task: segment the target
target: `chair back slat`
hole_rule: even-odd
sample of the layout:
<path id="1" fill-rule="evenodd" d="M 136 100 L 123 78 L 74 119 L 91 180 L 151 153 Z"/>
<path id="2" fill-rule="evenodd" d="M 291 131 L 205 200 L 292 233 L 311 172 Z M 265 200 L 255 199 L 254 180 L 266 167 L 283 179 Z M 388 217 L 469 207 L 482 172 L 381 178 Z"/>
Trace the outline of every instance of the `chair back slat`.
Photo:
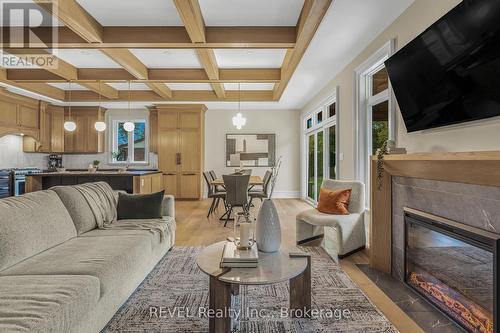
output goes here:
<path id="1" fill-rule="evenodd" d="M 224 184 L 226 189 L 226 203 L 231 206 L 243 206 L 248 204 L 248 188 L 250 179 L 250 175 L 223 175 Z"/>
<path id="2" fill-rule="evenodd" d="M 211 183 L 212 179 L 213 180 L 211 175 L 210 172 L 203 172 L 203 176 L 205 180 L 208 191 L 208 196 L 211 196 L 213 193 L 214 186 Z"/>

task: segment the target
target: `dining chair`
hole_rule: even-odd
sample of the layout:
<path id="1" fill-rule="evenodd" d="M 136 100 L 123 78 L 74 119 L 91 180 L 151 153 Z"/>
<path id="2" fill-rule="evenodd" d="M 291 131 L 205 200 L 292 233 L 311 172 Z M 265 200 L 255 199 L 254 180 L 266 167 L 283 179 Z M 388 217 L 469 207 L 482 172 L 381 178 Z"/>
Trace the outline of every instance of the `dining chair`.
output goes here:
<path id="1" fill-rule="evenodd" d="M 226 216 L 224 227 L 228 225 L 227 224 L 230 219 L 231 214 L 234 208 L 239 207 L 243 208 L 243 212 L 247 217 L 249 213 L 249 203 L 248 188 L 250 179 L 250 175 L 223 175 L 223 178 L 226 190 L 226 197 L 225 201 L 227 210 L 225 214 Z"/>
<path id="2" fill-rule="evenodd" d="M 218 179 L 216 174 L 214 170 L 213 170 L 209 171 L 209 172 L 211 176 L 213 181 L 217 179 Z M 219 185 L 215 185 L 215 191 L 218 192 L 225 192 L 225 189 L 220 189 Z M 221 187 L 224 188 L 224 186 Z"/>
<path id="3" fill-rule="evenodd" d="M 211 184 L 213 180 L 211 175 L 210 172 L 203 172 L 203 175 L 207 186 L 208 192 L 208 198 L 214 199 L 213 200 L 207 215 L 207 218 L 211 215 L 218 206 L 221 198 L 224 202 L 226 194 L 225 192 L 219 192 L 217 191 L 215 186 Z"/>
<path id="4" fill-rule="evenodd" d="M 269 197 L 269 190 L 268 192 L 270 182 L 272 177 L 272 171 L 268 170 L 265 174 L 263 178 L 263 184 L 262 189 L 249 191 L 250 200 L 249 204 L 251 207 L 253 199 L 257 198 L 258 199 L 262 200 Z"/>

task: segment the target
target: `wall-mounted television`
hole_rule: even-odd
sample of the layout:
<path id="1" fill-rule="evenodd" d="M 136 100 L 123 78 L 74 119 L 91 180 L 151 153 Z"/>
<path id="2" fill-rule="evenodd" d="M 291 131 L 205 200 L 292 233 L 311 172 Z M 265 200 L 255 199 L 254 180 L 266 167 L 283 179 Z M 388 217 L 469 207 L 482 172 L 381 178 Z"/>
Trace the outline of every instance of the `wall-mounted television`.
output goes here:
<path id="1" fill-rule="evenodd" d="M 411 132 L 487 118 L 500 116 L 500 0 L 464 0 L 412 41 L 396 53 L 385 62 L 393 89 L 399 105 L 407 130 Z"/>

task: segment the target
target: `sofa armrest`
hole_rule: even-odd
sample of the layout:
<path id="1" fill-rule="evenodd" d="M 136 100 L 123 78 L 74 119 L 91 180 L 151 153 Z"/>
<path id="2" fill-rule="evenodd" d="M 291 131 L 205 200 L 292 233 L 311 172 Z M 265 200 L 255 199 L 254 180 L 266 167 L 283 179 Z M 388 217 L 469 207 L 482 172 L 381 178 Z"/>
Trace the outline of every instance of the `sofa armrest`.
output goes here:
<path id="1" fill-rule="evenodd" d="M 165 195 L 163 199 L 162 206 L 162 216 L 169 216 L 175 218 L 175 200 L 173 195 Z"/>

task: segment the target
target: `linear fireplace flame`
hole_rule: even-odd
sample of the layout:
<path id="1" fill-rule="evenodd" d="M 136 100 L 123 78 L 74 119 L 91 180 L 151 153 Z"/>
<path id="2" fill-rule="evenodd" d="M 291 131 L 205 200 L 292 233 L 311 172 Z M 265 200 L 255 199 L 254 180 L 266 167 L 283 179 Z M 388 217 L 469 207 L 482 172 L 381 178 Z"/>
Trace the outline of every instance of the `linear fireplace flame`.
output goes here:
<path id="1" fill-rule="evenodd" d="M 491 333 L 496 332 L 498 304 L 496 281 L 497 252 L 500 236 L 492 233 L 411 209 L 405 209 L 405 283 L 413 289 L 468 332 L 477 333 Z"/>

